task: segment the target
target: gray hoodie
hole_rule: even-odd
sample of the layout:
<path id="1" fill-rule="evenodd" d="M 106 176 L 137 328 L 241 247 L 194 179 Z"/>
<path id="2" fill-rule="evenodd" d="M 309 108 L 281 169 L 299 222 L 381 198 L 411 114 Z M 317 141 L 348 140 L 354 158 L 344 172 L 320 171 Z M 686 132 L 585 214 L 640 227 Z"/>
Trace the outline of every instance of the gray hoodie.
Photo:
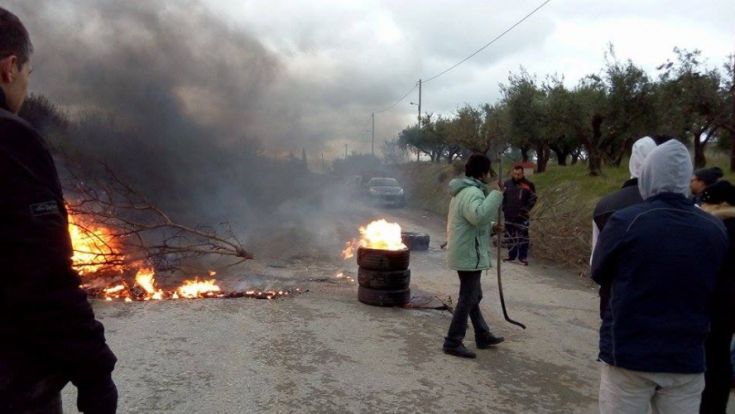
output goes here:
<path id="1" fill-rule="evenodd" d="M 638 187 L 641 195 L 644 200 L 662 193 L 674 193 L 689 196 L 689 184 L 693 171 L 693 167 L 689 152 L 683 144 L 676 140 L 670 140 L 656 147 L 648 156 L 643 165 L 638 183 Z"/>

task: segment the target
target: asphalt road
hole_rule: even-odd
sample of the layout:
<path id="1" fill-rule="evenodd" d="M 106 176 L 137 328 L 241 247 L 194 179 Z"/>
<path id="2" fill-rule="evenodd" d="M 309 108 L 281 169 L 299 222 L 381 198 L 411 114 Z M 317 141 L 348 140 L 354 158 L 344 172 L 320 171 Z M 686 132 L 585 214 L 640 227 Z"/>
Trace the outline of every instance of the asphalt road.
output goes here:
<path id="1" fill-rule="evenodd" d="M 447 311 L 369 307 L 356 301 L 356 283 L 334 277 L 340 272 L 355 276 L 356 263 L 302 257 L 249 263 L 241 273 L 227 276 L 229 286 L 301 287 L 310 290 L 302 295 L 273 301 L 245 299 L 131 303 L 95 302 L 95 310 L 107 329 L 108 341 L 120 360 L 113 375 L 120 392 L 120 413 L 286 413 L 405 412 L 428 413 L 465 412 L 518 413 L 596 413 L 599 378 L 596 355 L 598 321 L 596 291 L 591 283 L 577 276 L 534 261 L 528 268 L 515 264 L 503 265 L 504 287 L 511 316 L 529 326 L 525 331 L 502 321 L 494 270 L 484 278 L 483 310 L 494 332 L 507 338 L 497 349 L 479 350 L 477 360 L 465 360 L 443 354 L 440 347 L 451 317 Z M 413 303 L 428 303 L 435 297 L 456 299 L 459 284 L 456 275 L 446 270 L 440 245 L 444 240 L 444 220 L 413 210 L 352 210 L 348 216 L 333 219 L 348 231 L 380 215 L 397 220 L 407 230 L 428 232 L 432 237 L 430 251 L 411 253 Z M 69 385 L 64 391 L 64 412 L 74 413 L 75 389 Z M 474 350 L 471 328 L 466 343 Z"/>

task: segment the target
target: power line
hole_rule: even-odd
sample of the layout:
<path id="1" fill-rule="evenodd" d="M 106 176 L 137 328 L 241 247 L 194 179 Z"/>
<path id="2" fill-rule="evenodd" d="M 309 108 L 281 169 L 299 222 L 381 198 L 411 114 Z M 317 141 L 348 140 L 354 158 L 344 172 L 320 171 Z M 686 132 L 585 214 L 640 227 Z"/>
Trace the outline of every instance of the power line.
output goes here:
<path id="1" fill-rule="evenodd" d="M 468 56 L 452 66 L 437 74 L 423 81 L 424 84 L 429 82 L 447 73 L 473 57 L 503 37 L 508 33 L 521 24 L 549 3 L 552 1 L 550 0 L 546 0 L 532 11 L 520 20 L 511 26 L 499 35 L 483 46 Z"/>
<path id="2" fill-rule="evenodd" d="M 416 89 L 418 84 L 414 84 L 414 86 L 409 90 L 400 98 L 394 103 L 391 105 L 381 110 L 373 112 L 376 114 L 382 113 L 392 109 L 405 99 L 412 92 Z"/>
<path id="3" fill-rule="evenodd" d="M 521 19 L 480 48 L 465 58 L 450 67 L 426 80 L 420 81 L 415 84 L 403 95 L 399 99 L 389 106 L 382 109 L 371 114 L 371 118 L 374 119 L 374 115 L 386 112 L 392 109 L 404 100 L 422 83 L 427 83 L 449 72 L 470 59 L 503 37 L 508 33 L 524 22 L 552 1 L 550 0 L 546 0 Z M 420 122 L 420 114 L 419 116 L 419 124 Z M 373 134 L 374 132 L 374 125 L 373 127 Z"/>

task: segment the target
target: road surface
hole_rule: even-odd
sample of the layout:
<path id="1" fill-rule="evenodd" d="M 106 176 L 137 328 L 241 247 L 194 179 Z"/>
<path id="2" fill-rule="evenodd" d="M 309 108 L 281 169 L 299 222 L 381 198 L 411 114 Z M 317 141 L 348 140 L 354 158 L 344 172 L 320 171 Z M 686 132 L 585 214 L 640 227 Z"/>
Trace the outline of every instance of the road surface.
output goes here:
<path id="1" fill-rule="evenodd" d="M 502 321 L 494 271 L 483 278 L 484 298 L 481 306 L 494 332 L 507 338 L 497 349 L 478 350 L 478 359 L 466 360 L 442 354 L 441 345 L 452 315 L 445 311 L 370 307 L 356 301 L 356 283 L 334 277 L 341 272 L 356 278 L 356 263 L 337 259 L 333 251 L 318 256 L 277 254 L 250 263 L 239 273 L 225 277 L 225 286 L 303 287 L 308 293 L 275 301 L 244 299 L 127 303 L 94 302 L 95 311 L 106 327 L 109 342 L 119 359 L 114 378 L 120 391 L 120 413 L 302 413 L 391 412 L 439 413 L 456 412 L 522 413 L 591 413 L 597 411 L 598 365 L 596 358 L 598 320 L 596 287 L 581 277 L 532 260 L 530 266 L 503 264 L 504 286 L 510 315 L 529 326 L 525 331 Z M 431 236 L 430 251 L 411 253 L 413 303 L 427 303 L 435 297 L 456 299 L 459 284 L 456 275 L 446 270 L 440 244 L 445 240 L 444 219 L 412 209 L 354 209 L 330 216 L 340 235 L 356 233 L 357 226 L 381 216 L 398 221 L 406 230 L 428 232 Z M 63 392 L 65 412 L 75 413 L 76 390 L 69 385 Z M 327 233 L 331 243 L 338 247 L 345 241 Z M 474 350 L 471 327 L 465 344 Z"/>

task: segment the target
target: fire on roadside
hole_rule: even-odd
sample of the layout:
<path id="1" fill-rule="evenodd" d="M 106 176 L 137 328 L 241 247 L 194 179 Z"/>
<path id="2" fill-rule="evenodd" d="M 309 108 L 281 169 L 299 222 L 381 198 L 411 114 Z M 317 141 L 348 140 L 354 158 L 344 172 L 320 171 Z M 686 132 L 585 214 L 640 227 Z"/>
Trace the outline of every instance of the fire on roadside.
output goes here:
<path id="1" fill-rule="evenodd" d="M 352 240 L 346 243 L 342 253 L 343 259 L 348 259 L 353 257 L 358 247 L 362 247 L 374 249 L 395 251 L 408 248 L 403 242 L 401 236 L 401 226 L 397 223 L 390 223 L 384 219 L 379 219 L 359 228 L 360 235 L 360 239 Z"/>
<path id="2" fill-rule="evenodd" d="M 78 216 L 68 214 L 68 229 L 74 250 L 72 259 L 74 267 L 78 272 L 82 276 L 95 273 L 103 270 L 117 272 L 122 272 L 123 268 L 119 263 L 126 258 L 119 254 L 120 248 L 119 243 L 111 230 L 105 227 L 85 222 Z"/>
<path id="3" fill-rule="evenodd" d="M 217 283 L 215 271 L 209 271 L 210 280 L 196 276 L 192 279 L 184 280 L 178 287 L 171 289 L 163 289 L 157 285 L 155 268 L 142 261 L 134 262 L 121 252 L 120 242 L 112 230 L 102 225 L 87 222 L 79 217 L 70 214 L 68 218 L 69 223 L 68 227 L 74 252 L 72 264 L 82 278 L 82 287 L 90 296 L 108 301 L 118 300 L 127 302 L 138 301 L 215 298 L 245 298 L 270 299 L 302 293 L 302 289 L 284 290 L 256 290 L 225 292 Z M 133 274 L 136 276 L 132 280 L 124 276 Z"/>

